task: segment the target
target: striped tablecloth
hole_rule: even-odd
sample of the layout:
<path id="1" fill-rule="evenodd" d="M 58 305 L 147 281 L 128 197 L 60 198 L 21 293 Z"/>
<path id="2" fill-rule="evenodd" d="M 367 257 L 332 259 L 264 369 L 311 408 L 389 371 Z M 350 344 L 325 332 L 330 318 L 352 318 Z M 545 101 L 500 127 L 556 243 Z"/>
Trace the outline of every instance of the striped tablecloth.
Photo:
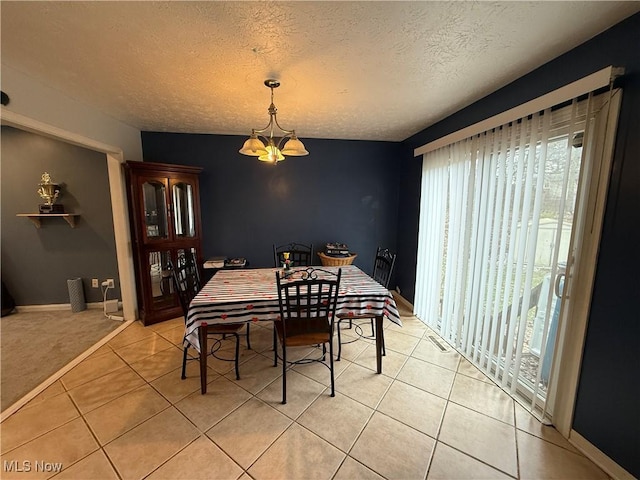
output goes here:
<path id="1" fill-rule="evenodd" d="M 191 302 L 187 317 L 184 347 L 190 345 L 199 351 L 198 328 L 201 324 L 273 321 L 279 314 L 279 308 L 275 274 L 278 269 L 253 269 L 221 270 L 207 283 Z M 338 269 L 342 268 L 342 274 L 337 305 L 336 313 L 350 316 L 369 315 L 374 316 L 382 314 L 385 318 L 397 324 L 402 325 L 396 304 L 390 292 L 354 265 L 338 267 L 317 267 L 318 269 L 337 273 Z"/>

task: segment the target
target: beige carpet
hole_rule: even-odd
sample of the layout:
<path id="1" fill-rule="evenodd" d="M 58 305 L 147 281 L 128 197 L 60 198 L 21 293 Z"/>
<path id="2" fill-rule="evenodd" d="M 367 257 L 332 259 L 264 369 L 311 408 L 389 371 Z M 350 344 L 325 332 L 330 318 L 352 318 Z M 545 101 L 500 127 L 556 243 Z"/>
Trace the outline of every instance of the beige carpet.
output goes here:
<path id="1" fill-rule="evenodd" d="M 123 322 L 106 319 L 101 309 L 89 309 L 81 312 L 61 311 L 14 313 L 0 319 L 0 412 L 5 410 L 71 361 L 114 330 L 121 326 Z"/>

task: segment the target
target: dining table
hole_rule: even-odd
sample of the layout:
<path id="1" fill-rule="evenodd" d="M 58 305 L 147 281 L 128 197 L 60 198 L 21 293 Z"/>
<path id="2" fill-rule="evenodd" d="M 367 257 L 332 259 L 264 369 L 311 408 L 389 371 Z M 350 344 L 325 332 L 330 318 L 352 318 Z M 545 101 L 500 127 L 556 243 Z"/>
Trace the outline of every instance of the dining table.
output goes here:
<path id="1" fill-rule="evenodd" d="M 206 393 L 207 375 L 207 326 L 213 324 L 273 321 L 279 318 L 280 310 L 275 273 L 283 269 L 273 268 L 220 270 L 206 283 L 190 303 L 185 324 L 184 348 L 191 347 L 199 351 L 200 363 L 201 393 Z M 353 264 L 339 267 L 324 266 L 312 267 L 303 267 L 288 274 L 289 278 L 296 278 L 296 272 L 313 271 L 320 275 L 324 272 L 335 274 L 341 269 L 341 277 L 335 315 L 344 318 L 375 318 L 375 338 L 377 373 L 382 373 L 382 363 L 384 334 L 383 323 L 385 319 L 402 327 L 402 324 L 396 303 L 390 291 Z"/>

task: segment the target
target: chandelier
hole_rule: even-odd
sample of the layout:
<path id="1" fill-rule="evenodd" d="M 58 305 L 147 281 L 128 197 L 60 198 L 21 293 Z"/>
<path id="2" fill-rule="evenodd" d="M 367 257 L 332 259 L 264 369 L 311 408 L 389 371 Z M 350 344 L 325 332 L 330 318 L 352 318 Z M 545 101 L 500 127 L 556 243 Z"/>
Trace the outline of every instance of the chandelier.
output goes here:
<path id="1" fill-rule="evenodd" d="M 264 81 L 265 86 L 271 89 L 271 102 L 268 111 L 270 117 L 268 125 L 262 129 L 252 129 L 251 135 L 244 143 L 239 153 L 250 156 L 257 156 L 259 160 L 276 164 L 276 163 L 285 159 L 285 156 L 303 156 L 309 154 L 304 145 L 297 137 L 294 130 L 287 130 L 281 127 L 277 120 L 277 109 L 273 102 L 274 94 L 274 89 L 280 86 L 280 81 L 273 79 L 268 79 Z M 277 127 L 280 131 L 280 139 L 274 138 L 274 129 Z"/>

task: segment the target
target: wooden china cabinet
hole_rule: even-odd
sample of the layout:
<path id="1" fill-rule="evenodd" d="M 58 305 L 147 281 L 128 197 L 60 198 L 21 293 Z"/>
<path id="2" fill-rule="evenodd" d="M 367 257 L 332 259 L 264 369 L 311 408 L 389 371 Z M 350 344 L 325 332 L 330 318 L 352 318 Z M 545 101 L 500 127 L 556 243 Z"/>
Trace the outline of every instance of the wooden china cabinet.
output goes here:
<path id="1" fill-rule="evenodd" d="M 183 315 L 177 295 L 174 290 L 169 267 L 170 260 L 174 265 L 179 254 L 188 253 L 195 255 L 198 266 L 202 265 L 200 202 L 199 197 L 199 174 L 203 168 L 179 165 L 128 161 L 125 165 L 135 268 L 139 316 L 146 326 Z"/>

